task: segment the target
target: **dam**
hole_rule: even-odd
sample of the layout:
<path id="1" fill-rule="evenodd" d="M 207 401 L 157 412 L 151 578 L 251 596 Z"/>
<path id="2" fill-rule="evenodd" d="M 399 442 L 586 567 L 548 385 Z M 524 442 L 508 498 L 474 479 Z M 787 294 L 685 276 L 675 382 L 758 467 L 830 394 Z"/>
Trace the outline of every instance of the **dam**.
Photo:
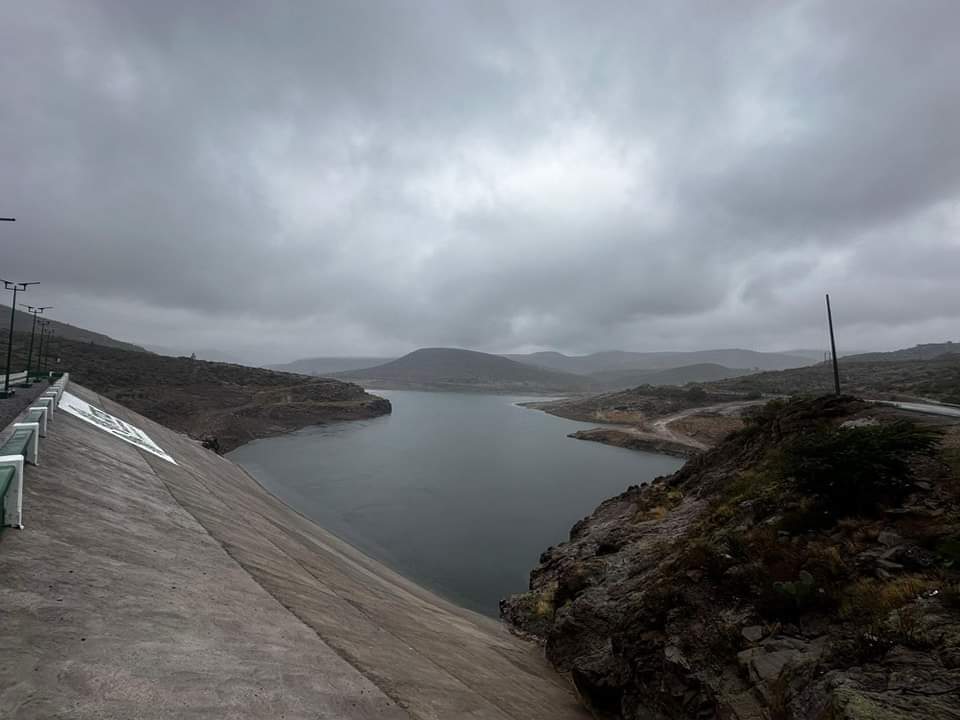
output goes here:
<path id="1" fill-rule="evenodd" d="M 132 440 L 75 412 L 55 411 L 40 445 L 39 461 L 24 472 L 22 529 L 6 527 L 0 535 L 0 714 L 6 718 L 366 718 L 562 720 L 587 717 L 566 679 L 551 670 L 538 646 L 514 636 L 495 620 L 454 605 L 379 564 L 283 504 L 230 460 L 73 382 L 65 395 L 142 433 Z M 13 430 L 0 433 L 1 445 Z"/>

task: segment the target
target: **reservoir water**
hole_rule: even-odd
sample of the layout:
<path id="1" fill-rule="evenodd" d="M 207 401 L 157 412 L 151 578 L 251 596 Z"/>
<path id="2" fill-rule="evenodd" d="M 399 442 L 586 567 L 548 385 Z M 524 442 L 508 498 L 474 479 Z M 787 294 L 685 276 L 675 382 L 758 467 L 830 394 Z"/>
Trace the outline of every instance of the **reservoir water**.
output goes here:
<path id="1" fill-rule="evenodd" d="M 628 450 L 567 438 L 568 433 L 591 426 L 516 406 L 523 398 L 509 396 L 401 391 L 375 391 L 391 400 L 394 414 L 371 420 L 311 427 L 283 436 L 255 441 L 229 454 L 274 495 L 328 530 L 411 579 L 464 606 L 496 617 L 500 597 L 527 589 L 528 576 L 543 549 L 567 539 L 570 527 L 604 500 L 628 487 L 674 471 L 683 462 L 670 457 Z"/>

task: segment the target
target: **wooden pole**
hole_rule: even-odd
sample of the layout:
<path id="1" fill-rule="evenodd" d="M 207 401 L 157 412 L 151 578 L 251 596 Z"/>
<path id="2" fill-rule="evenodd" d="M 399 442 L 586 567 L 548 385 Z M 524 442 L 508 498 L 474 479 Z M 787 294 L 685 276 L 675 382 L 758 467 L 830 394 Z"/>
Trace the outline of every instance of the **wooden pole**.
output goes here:
<path id="1" fill-rule="evenodd" d="M 834 378 L 835 394 L 840 395 L 841 391 L 837 354 L 836 349 L 834 332 L 829 294 L 826 294 L 826 300 L 831 346 L 833 369 Z"/>

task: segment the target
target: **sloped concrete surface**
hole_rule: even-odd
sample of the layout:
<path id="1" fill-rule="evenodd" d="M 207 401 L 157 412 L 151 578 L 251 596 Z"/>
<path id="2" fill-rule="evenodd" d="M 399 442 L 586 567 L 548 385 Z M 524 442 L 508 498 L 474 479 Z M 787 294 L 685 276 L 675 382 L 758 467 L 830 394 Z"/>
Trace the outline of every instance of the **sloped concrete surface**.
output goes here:
<path id="1" fill-rule="evenodd" d="M 233 463 L 202 448 L 196 443 L 71 383 L 70 391 L 143 429 L 179 463 L 173 465 L 61 412 L 42 446 L 41 466 L 29 468 L 24 497 L 25 529 L 0 534 L 0 718 L 469 718 L 561 720 L 586 717 L 564 680 L 550 670 L 537 648 L 510 635 L 497 622 L 450 604 L 373 561 L 282 504 Z"/>

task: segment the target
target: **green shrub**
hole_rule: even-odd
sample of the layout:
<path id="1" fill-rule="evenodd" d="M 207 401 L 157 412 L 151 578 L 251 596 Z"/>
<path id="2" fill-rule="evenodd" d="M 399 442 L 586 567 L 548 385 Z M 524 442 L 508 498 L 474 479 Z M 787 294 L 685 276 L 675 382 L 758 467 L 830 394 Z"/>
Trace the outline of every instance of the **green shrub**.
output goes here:
<path id="1" fill-rule="evenodd" d="M 781 460 L 783 477 L 794 478 L 798 488 L 834 517 L 873 512 L 885 504 L 900 503 L 912 488 L 912 461 L 916 456 L 933 454 L 939 442 L 939 433 L 904 420 L 887 424 L 848 428 L 827 427 L 802 434 L 785 445 Z"/>

